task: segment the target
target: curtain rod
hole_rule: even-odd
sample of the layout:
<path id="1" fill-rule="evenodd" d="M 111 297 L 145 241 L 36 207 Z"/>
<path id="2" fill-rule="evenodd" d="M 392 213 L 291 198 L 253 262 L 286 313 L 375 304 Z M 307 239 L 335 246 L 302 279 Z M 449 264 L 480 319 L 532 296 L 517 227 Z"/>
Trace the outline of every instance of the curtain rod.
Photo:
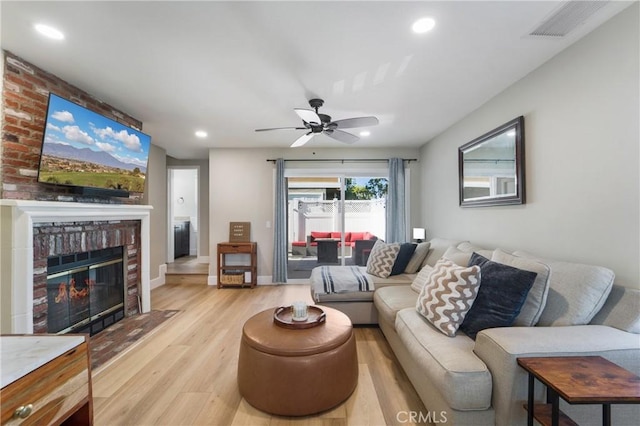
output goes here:
<path id="1" fill-rule="evenodd" d="M 343 163 L 348 162 L 388 162 L 389 159 L 284 159 L 285 162 L 339 162 Z M 411 162 L 412 161 L 417 161 L 417 159 L 413 158 L 411 159 L 403 159 L 403 161 Z M 275 163 L 278 159 L 268 159 L 265 161 Z"/>

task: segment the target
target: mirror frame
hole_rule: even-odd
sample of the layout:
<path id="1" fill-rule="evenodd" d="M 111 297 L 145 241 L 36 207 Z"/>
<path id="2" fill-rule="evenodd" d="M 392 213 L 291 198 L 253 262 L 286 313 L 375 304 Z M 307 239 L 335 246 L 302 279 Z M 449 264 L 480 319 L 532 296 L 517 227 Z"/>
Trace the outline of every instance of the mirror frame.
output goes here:
<path id="1" fill-rule="evenodd" d="M 525 204 L 525 167 L 524 144 L 524 117 L 520 116 L 459 147 L 458 151 L 459 185 L 459 205 L 462 207 L 476 207 L 491 206 Z M 463 160 L 464 152 L 470 148 L 480 145 L 495 137 L 513 129 L 515 130 L 515 162 L 516 194 L 510 196 L 498 197 L 490 197 L 479 199 L 474 199 L 466 200 L 463 198 L 464 188 L 464 162 Z"/>

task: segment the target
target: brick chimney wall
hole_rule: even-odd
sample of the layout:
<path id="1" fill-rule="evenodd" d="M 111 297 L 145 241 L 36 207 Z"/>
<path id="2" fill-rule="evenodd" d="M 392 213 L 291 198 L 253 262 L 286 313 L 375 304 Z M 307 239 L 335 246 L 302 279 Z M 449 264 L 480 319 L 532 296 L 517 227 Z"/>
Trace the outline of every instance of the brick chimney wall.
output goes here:
<path id="1" fill-rule="evenodd" d="M 80 89 L 9 52 L 4 51 L 3 104 L 2 138 L 0 146 L 0 199 L 10 199 L 119 204 L 140 204 L 143 193 L 131 193 L 129 198 L 101 196 L 89 196 L 73 193 L 72 188 L 38 183 L 37 178 L 49 93 L 53 93 L 128 126 L 141 130 L 142 122 L 102 102 Z M 33 294 L 34 332 L 47 332 L 46 272 L 48 256 L 75 253 L 110 247 L 124 246 L 127 269 L 126 274 L 125 315 L 130 316 L 139 313 L 138 304 L 140 274 L 141 222 L 136 220 L 42 223 L 34 225 L 34 290 Z"/>
<path id="2" fill-rule="evenodd" d="M 85 196 L 73 193 L 71 188 L 37 183 L 37 177 L 49 91 L 130 127 L 141 130 L 143 124 L 134 118 L 100 101 L 86 92 L 10 53 L 5 51 L 4 65 L 2 141 L 0 154 L 1 162 L 0 181 L 2 185 L 0 198 L 54 201 L 76 201 L 81 202 L 139 204 L 143 193 L 131 193 L 129 198 L 94 196 Z"/>

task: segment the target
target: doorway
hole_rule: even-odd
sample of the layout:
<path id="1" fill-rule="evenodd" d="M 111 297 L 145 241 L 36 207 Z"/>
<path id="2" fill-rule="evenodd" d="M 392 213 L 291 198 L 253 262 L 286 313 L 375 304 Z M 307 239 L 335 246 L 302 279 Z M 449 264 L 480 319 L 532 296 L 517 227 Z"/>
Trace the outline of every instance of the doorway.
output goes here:
<path id="1" fill-rule="evenodd" d="M 168 190 L 167 209 L 168 215 L 167 222 L 168 226 L 167 233 L 167 263 L 171 263 L 180 257 L 183 261 L 190 258 L 197 259 L 199 252 L 199 201 L 198 197 L 199 191 L 199 166 L 188 166 L 178 167 L 170 166 L 168 170 Z"/>

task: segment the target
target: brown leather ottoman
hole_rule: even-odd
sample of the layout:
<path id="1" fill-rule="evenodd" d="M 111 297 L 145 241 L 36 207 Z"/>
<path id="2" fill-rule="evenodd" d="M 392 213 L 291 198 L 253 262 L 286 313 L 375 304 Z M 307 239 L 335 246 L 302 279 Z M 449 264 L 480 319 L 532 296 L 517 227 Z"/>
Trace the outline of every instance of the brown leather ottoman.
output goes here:
<path id="1" fill-rule="evenodd" d="M 355 338 L 349 318 L 341 312 L 327 307 L 322 307 L 326 314 L 326 322 L 318 326 L 307 329 L 289 329 L 278 326 L 273 319 L 274 309 L 265 310 L 251 318 L 244 324 L 238 364 L 238 383 L 241 395 L 255 408 L 273 414 L 287 416 L 303 416 L 325 411 L 339 404 L 348 398 L 356 387 L 358 378 L 358 365 Z"/>

